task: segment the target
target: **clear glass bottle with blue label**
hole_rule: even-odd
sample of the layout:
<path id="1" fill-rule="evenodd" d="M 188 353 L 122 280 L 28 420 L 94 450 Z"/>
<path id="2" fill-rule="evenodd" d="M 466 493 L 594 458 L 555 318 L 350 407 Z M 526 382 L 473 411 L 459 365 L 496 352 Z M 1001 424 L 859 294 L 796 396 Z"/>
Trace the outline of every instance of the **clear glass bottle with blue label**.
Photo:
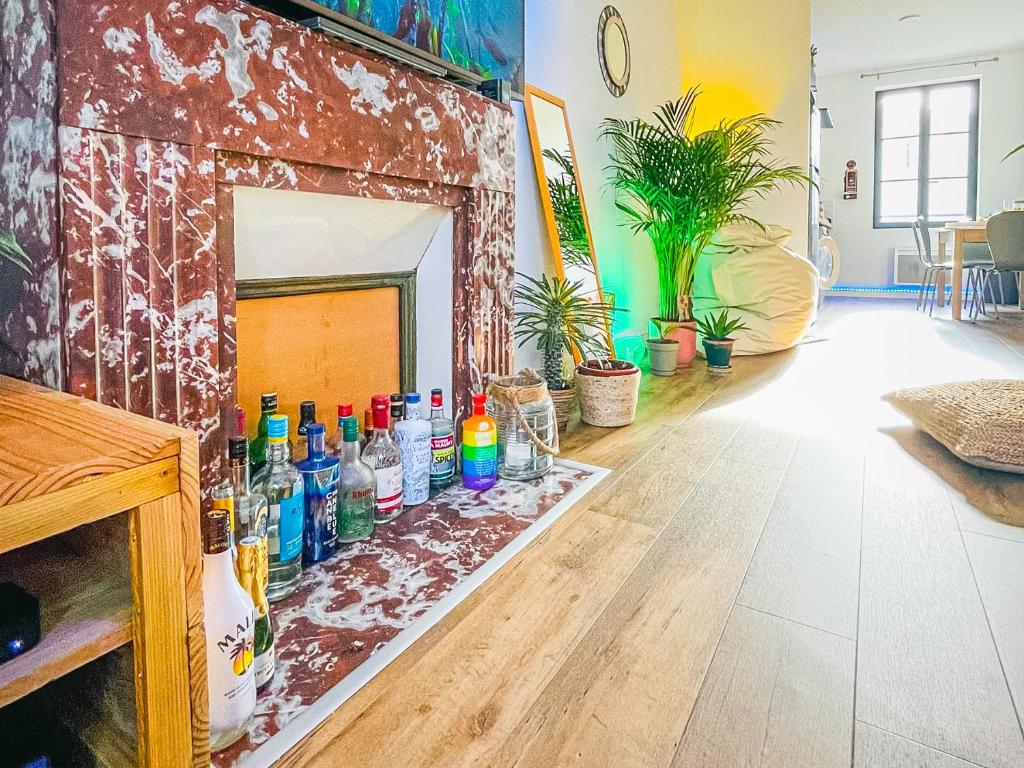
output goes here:
<path id="1" fill-rule="evenodd" d="M 428 501 L 430 490 L 431 446 L 432 431 L 430 422 L 423 419 L 421 412 L 421 398 L 419 393 L 408 393 L 405 397 L 405 418 L 397 422 L 394 427 L 395 439 L 400 453 L 403 472 L 403 490 L 404 504 L 411 507 Z"/>
<path id="2" fill-rule="evenodd" d="M 339 458 L 326 453 L 326 426 L 320 422 L 307 425 L 306 434 L 307 439 L 306 458 L 296 465 L 302 477 L 305 497 L 305 508 L 303 562 L 309 564 L 321 562 L 334 554 L 338 544 L 337 516 L 340 470 Z"/>
<path id="3" fill-rule="evenodd" d="M 269 581 L 267 596 L 270 601 L 279 600 L 295 591 L 301 578 L 302 565 L 304 517 L 304 488 L 302 475 L 288 460 L 288 416 L 274 415 L 268 419 L 267 463 L 257 480 L 256 491 L 266 497 L 269 507 L 268 525 Z"/>

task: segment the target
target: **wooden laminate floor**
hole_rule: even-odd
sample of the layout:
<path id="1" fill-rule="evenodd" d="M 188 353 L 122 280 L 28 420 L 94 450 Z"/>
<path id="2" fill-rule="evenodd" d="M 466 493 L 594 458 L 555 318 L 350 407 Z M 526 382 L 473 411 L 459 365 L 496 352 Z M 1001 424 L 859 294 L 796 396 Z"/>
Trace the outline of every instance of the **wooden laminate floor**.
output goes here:
<path id="1" fill-rule="evenodd" d="M 646 378 L 637 423 L 620 431 L 579 427 L 565 440 L 567 457 L 611 467 L 615 474 L 373 681 L 282 761 L 286 766 L 339 765 L 348 768 L 513 767 L 790 768 L 1020 768 L 1024 763 L 1020 712 L 1024 711 L 1024 530 L 999 521 L 1024 521 L 1024 478 L 964 466 L 879 400 L 895 387 L 967 378 L 1024 376 L 1024 324 L 1014 320 L 965 324 L 919 315 L 908 302 L 847 301 L 829 303 L 815 332 L 821 340 L 778 355 L 739 359 L 731 375 L 712 377 L 701 365 L 675 379 Z"/>

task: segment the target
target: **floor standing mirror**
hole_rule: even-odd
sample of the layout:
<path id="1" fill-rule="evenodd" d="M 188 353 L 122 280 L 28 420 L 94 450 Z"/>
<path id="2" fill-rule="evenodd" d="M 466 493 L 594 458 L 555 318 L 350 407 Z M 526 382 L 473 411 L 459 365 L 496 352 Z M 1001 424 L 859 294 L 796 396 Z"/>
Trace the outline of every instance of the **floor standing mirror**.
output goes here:
<path id="1" fill-rule="evenodd" d="M 532 150 L 549 241 L 554 255 L 557 274 L 568 280 L 582 282 L 584 293 L 598 301 L 604 300 L 586 207 L 565 103 L 562 99 L 526 83 L 524 96 Z M 609 353 L 614 356 L 610 317 L 606 321 L 606 340 Z"/>

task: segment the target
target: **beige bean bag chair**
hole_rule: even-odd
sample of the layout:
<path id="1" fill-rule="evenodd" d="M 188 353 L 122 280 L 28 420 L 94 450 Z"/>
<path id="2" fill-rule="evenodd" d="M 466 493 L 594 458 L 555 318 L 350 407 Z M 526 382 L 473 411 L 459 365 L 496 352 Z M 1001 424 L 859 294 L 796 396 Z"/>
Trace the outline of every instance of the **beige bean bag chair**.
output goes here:
<path id="1" fill-rule="evenodd" d="M 697 262 L 694 287 L 694 316 L 701 318 L 712 312 L 716 314 L 723 308 L 728 308 L 730 316 L 742 319 L 748 328 L 735 334 L 734 354 L 745 355 L 770 353 L 792 347 L 804 337 L 815 319 L 820 278 L 816 266 L 786 246 L 793 234 L 789 229 L 772 225 L 765 231 L 749 224 L 738 224 L 725 227 Z M 702 344 L 698 344 L 698 351 L 703 354 Z"/>

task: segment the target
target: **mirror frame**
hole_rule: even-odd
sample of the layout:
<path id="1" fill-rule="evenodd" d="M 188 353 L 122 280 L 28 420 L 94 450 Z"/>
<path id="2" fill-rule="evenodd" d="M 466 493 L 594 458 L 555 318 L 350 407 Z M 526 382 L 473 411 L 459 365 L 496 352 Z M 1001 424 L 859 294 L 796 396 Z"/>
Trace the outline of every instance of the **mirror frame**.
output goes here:
<path id="1" fill-rule="evenodd" d="M 608 5 L 603 10 L 600 17 L 598 27 L 598 39 L 599 61 L 604 80 L 609 91 L 617 98 L 622 96 L 627 90 L 631 76 L 631 54 L 629 38 L 625 23 L 620 13 L 614 6 Z M 606 40 L 609 28 L 615 26 L 621 34 L 625 50 L 625 70 L 621 77 L 617 77 L 611 70 L 607 58 Z"/>
<path id="2" fill-rule="evenodd" d="M 584 222 L 589 242 L 590 257 L 596 282 L 598 301 L 605 302 L 587 207 L 565 101 L 527 82 L 524 87 L 524 99 L 532 153 L 542 207 L 544 211 L 547 233 L 555 264 L 557 276 L 562 279 L 566 278 L 560 241 L 544 164 L 543 151 L 538 131 L 533 99 L 545 101 L 561 110 L 582 209 Z M 605 337 L 610 356 L 614 359 L 615 353 L 611 317 L 605 316 Z M 583 361 L 578 349 L 573 349 L 573 356 L 576 363 Z"/>

